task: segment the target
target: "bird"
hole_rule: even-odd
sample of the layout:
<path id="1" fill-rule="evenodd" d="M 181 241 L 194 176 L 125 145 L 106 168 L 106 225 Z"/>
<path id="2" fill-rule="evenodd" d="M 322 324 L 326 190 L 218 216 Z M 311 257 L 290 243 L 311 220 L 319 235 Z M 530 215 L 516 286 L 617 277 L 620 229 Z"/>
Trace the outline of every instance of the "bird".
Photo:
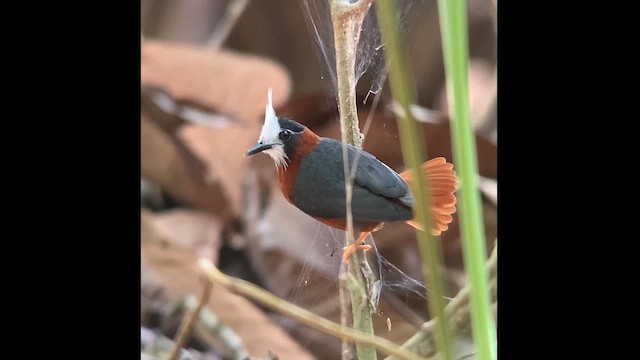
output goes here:
<path id="1" fill-rule="evenodd" d="M 257 143 L 245 152 L 245 157 L 263 152 L 274 160 L 281 192 L 288 202 L 315 219 L 331 227 L 343 230 L 347 230 L 347 219 L 345 177 L 343 149 L 347 151 L 347 163 L 350 170 L 356 160 L 351 206 L 353 229 L 360 234 L 353 244 L 344 248 L 342 262 L 348 263 L 350 256 L 357 250 L 370 250 L 372 246 L 365 244 L 367 236 L 383 227 L 385 223 L 402 221 L 415 228 L 424 231 L 425 226 L 414 218 L 413 206 L 416 201 L 409 184 L 414 180 L 413 169 L 398 173 L 366 151 L 335 139 L 319 136 L 302 124 L 285 116 L 277 116 L 272 104 L 272 88 L 268 89 L 265 117 Z M 435 157 L 422 164 L 421 169 L 427 178 L 430 190 L 432 223 L 431 233 L 436 236 L 447 230 L 456 208 L 457 177 L 452 165 L 443 157 Z"/>

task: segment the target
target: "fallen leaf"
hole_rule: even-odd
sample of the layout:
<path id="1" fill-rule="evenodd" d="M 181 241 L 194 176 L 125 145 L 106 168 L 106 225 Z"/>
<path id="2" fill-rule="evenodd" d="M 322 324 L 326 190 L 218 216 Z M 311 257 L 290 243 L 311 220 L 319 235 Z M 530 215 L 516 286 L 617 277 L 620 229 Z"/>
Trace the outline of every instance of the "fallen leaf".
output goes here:
<path id="1" fill-rule="evenodd" d="M 149 111 L 153 111 L 154 120 L 178 131 L 178 137 L 203 166 L 193 177 L 201 176 L 205 186 L 217 189 L 221 195 L 216 199 L 207 198 L 203 192 L 198 200 L 189 195 L 189 203 L 209 210 L 214 209 L 217 215 L 226 210 L 226 218 L 237 216 L 240 209 L 240 179 L 248 164 L 243 154 L 258 140 L 269 87 L 273 87 L 273 106 L 279 106 L 288 98 L 291 90 L 289 75 L 281 65 L 262 57 L 245 55 L 231 51 L 206 49 L 189 45 L 156 41 L 146 41 L 142 48 L 141 75 L 143 87 L 155 89 L 155 97 L 146 99 Z M 165 166 L 166 159 L 147 153 L 151 157 L 142 161 Z M 177 127 L 175 117 L 186 119 L 195 124 Z M 173 189 L 174 193 L 193 193 L 194 189 Z M 217 205 L 200 206 L 204 200 Z M 236 120 L 223 121 L 224 115 Z"/>
<path id="2" fill-rule="evenodd" d="M 229 211 L 229 200 L 220 184 L 208 182 L 206 180 L 207 168 L 185 145 L 171 134 L 162 129 L 143 113 L 141 117 L 141 173 L 147 180 L 157 183 L 173 197 L 179 201 L 216 214 L 224 224 L 234 215 Z"/>
<path id="3" fill-rule="evenodd" d="M 156 41 L 145 41 L 141 49 L 141 81 L 144 86 L 154 86 L 162 88 L 175 100 L 199 105 L 212 111 L 232 116 L 244 121 L 256 121 L 264 111 L 268 88 L 273 86 L 273 97 L 274 107 L 281 104 L 290 96 L 291 86 L 288 72 L 283 66 L 267 58 L 242 54 L 228 50 L 215 50 L 176 43 Z"/>
<path id="4" fill-rule="evenodd" d="M 240 180 L 247 169 L 249 158 L 244 156 L 247 150 L 257 142 L 261 128 L 261 124 L 257 122 L 251 122 L 243 126 L 235 125 L 223 128 L 217 129 L 201 125 L 187 125 L 179 130 L 178 136 L 196 157 L 204 163 L 206 168 L 205 179 L 207 184 L 219 184 L 225 191 L 225 196 L 235 217 L 240 215 L 242 197 L 241 190 L 242 185 Z"/>
<path id="5" fill-rule="evenodd" d="M 254 356 L 267 357 L 270 351 L 283 359 L 315 359 L 309 353 L 270 320 L 265 314 L 249 301 L 242 297 L 232 293 L 222 287 L 214 285 L 211 297 L 207 306 L 220 320 L 240 336 L 249 352 Z M 198 257 L 194 251 L 170 239 L 163 239 L 162 230 L 159 236 L 154 214 L 145 211 L 141 212 L 141 250 L 142 260 L 146 265 L 147 271 L 153 272 L 155 276 L 164 286 L 167 296 L 175 303 L 182 301 L 188 294 L 199 294 L 202 290 L 200 281 L 202 272 L 196 264 Z"/>
<path id="6" fill-rule="evenodd" d="M 155 214 L 153 221 L 158 236 L 165 239 L 169 242 L 176 242 L 194 251 L 198 257 L 205 257 L 212 260 L 212 262 L 217 263 L 219 251 L 222 244 L 221 234 L 222 230 L 222 225 L 211 213 L 188 209 L 183 209 L 177 208 L 163 211 Z"/>

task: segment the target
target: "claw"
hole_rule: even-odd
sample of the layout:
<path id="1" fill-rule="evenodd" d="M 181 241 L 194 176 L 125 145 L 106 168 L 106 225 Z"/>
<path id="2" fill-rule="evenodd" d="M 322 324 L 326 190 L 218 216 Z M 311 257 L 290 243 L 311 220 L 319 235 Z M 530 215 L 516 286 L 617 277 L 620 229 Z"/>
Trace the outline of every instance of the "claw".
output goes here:
<path id="1" fill-rule="evenodd" d="M 355 243 L 349 246 L 343 248 L 344 251 L 342 259 L 343 263 L 348 263 L 350 256 L 358 250 L 368 251 L 372 248 L 370 245 L 364 244 L 364 240 L 365 240 L 369 233 L 370 232 L 364 232 L 360 234 L 358 239 Z"/>

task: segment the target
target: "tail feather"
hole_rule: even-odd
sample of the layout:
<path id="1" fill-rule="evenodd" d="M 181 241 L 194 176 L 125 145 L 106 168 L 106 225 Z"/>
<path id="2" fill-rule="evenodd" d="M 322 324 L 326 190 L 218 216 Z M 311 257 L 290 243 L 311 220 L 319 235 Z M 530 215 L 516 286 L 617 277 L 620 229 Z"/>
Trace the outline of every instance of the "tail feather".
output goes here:
<path id="1" fill-rule="evenodd" d="M 448 225 L 452 222 L 452 216 L 456 211 L 456 204 L 457 200 L 455 194 L 457 187 L 457 181 L 456 174 L 451 163 L 447 163 L 445 158 L 441 157 L 436 157 L 426 162 L 422 165 L 421 169 L 426 176 L 429 184 L 431 199 L 431 207 L 433 219 L 433 227 L 431 230 L 432 234 L 437 236 L 448 229 Z M 415 219 L 413 219 L 405 222 L 415 228 L 424 231 L 425 226 Z M 412 169 L 399 174 L 404 180 L 410 183 L 413 181 Z"/>

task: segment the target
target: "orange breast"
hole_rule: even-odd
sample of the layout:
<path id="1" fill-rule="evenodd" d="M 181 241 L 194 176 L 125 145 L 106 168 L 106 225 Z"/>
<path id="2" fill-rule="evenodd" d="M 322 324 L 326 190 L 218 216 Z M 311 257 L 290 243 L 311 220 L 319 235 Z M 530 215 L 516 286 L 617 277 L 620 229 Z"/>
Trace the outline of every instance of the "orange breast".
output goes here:
<path id="1" fill-rule="evenodd" d="M 285 168 L 278 169 L 278 176 L 281 190 L 284 196 L 289 202 L 293 204 L 291 197 L 291 193 L 293 192 L 296 180 L 301 163 L 301 160 L 315 149 L 320 139 L 317 135 L 307 128 L 305 128 L 302 133 L 296 145 L 296 151 L 290 159 L 289 165 Z"/>

